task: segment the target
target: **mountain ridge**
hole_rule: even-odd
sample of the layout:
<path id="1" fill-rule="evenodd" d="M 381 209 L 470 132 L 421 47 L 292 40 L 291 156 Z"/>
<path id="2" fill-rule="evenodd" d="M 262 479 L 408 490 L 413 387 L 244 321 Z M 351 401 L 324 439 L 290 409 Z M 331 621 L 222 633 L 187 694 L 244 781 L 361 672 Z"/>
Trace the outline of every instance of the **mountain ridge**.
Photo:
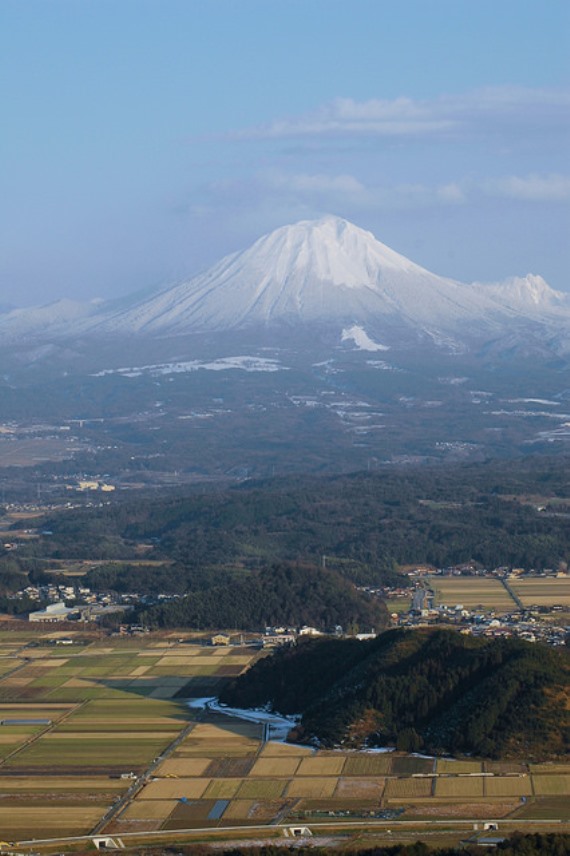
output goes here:
<path id="1" fill-rule="evenodd" d="M 287 325 L 329 325 L 340 331 L 357 323 L 377 337 L 396 328 L 435 338 L 448 335 L 484 339 L 499 337 L 508 328 L 530 324 L 543 325 L 554 331 L 557 347 L 567 348 L 565 335 L 570 327 L 570 297 L 551 288 L 540 276 L 513 277 L 502 283 L 467 284 L 432 273 L 378 241 L 372 234 L 339 217 L 328 216 L 316 221 L 304 221 L 280 228 L 262 237 L 247 249 L 228 255 L 199 275 L 156 291 L 139 292 L 118 301 L 82 303 L 65 299 L 42 307 L 15 310 L 0 316 L 0 334 L 5 341 L 11 338 L 60 338 L 114 336 L 168 336 Z"/>

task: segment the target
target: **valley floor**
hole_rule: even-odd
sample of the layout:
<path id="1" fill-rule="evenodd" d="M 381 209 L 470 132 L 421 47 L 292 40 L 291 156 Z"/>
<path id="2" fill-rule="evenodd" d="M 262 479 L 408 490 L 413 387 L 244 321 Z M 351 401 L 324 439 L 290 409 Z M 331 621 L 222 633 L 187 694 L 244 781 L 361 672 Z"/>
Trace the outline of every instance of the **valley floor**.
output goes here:
<path id="1" fill-rule="evenodd" d="M 267 739 L 265 725 L 204 708 L 189 708 L 188 699 L 216 695 L 226 681 L 246 668 L 260 652 L 233 646 L 210 647 L 184 631 L 127 637 L 56 627 L 30 628 L 20 622 L 5 622 L 0 629 L 0 826 L 4 841 L 40 844 L 58 849 L 63 838 L 97 834 L 140 842 L 172 840 L 283 836 L 293 828 L 307 827 L 317 839 L 334 828 L 354 835 L 399 836 L 408 834 L 434 836 L 434 827 L 463 837 L 496 822 L 503 828 L 551 827 L 560 831 L 569 820 L 570 764 L 533 764 L 427 758 L 399 753 L 323 751 Z"/>

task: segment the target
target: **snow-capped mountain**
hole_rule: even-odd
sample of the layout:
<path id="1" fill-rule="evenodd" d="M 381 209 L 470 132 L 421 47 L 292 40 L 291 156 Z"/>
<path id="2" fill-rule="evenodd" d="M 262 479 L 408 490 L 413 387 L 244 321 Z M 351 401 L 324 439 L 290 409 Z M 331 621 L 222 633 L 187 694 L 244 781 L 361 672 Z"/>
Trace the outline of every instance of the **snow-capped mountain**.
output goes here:
<path id="1" fill-rule="evenodd" d="M 511 332 L 526 323 L 554 325 L 558 336 L 567 337 L 570 326 L 570 297 L 551 289 L 541 277 L 532 275 L 492 285 L 465 284 L 434 274 L 382 244 L 372 234 L 340 218 L 330 216 L 316 221 L 306 221 L 280 228 L 256 241 L 249 249 L 229 255 L 203 273 L 171 287 L 116 303 L 79 305 L 64 301 L 39 309 L 19 310 L 0 317 L 1 338 L 38 336 L 155 335 L 165 336 L 201 332 L 250 329 L 275 325 L 327 325 L 341 331 L 358 325 L 373 338 L 390 345 L 390 332 L 405 329 L 436 341 L 457 338 L 497 339 L 507 328 Z"/>

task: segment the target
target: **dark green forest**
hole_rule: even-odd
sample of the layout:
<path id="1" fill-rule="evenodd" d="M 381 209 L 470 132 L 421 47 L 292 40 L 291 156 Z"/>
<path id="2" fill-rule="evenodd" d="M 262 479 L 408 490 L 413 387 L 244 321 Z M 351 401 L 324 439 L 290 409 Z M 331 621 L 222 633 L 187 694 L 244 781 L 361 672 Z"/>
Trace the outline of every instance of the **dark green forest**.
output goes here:
<path id="1" fill-rule="evenodd" d="M 568 700 L 568 652 L 514 639 L 474 639 L 449 630 L 396 630 L 390 630 L 373 640 L 337 639 L 313 639 L 260 660 L 222 692 L 221 701 L 234 706 L 253 707 L 268 704 L 283 714 L 303 714 L 294 738 L 304 743 L 316 739 L 323 746 L 389 745 L 405 751 L 425 750 L 435 754 L 470 755 L 497 758 L 509 757 L 540 758 L 565 756 L 570 743 Z"/>
<path id="2" fill-rule="evenodd" d="M 17 554 L 0 554 L 0 586 L 7 581 L 6 574 L 46 570 L 59 559 L 94 559 L 102 562 L 85 580 L 92 588 L 174 593 L 207 589 L 233 577 L 283 561 L 321 564 L 325 555 L 327 567 L 358 584 L 378 585 L 403 581 L 395 572 L 399 565 L 426 563 L 443 567 L 473 560 L 482 567 L 515 566 L 540 569 L 553 568 L 570 559 L 570 458 L 535 457 L 515 461 L 455 466 L 382 468 L 378 471 L 331 477 L 298 477 L 246 483 L 227 489 L 154 497 L 120 498 L 100 507 L 70 509 L 47 516 L 41 527 L 53 534 L 21 546 Z M 140 566 L 141 555 L 149 561 L 165 561 L 161 567 Z"/>
<path id="3" fill-rule="evenodd" d="M 382 602 L 357 590 L 337 572 L 306 565 L 279 564 L 260 571 L 255 570 L 242 579 L 236 579 L 139 612 L 137 620 L 152 627 L 190 627 L 201 629 L 216 627 L 250 630 L 262 630 L 268 625 L 300 626 L 307 625 L 330 631 L 339 625 L 354 632 L 360 629 L 377 631 L 387 625 L 387 612 Z"/>

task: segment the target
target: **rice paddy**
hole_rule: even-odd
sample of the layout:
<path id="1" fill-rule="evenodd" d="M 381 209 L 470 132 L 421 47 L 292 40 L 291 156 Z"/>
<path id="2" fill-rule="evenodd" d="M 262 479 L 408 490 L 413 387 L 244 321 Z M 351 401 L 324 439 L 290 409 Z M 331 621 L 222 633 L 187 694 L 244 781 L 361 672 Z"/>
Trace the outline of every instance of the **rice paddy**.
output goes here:
<path id="1" fill-rule="evenodd" d="M 506 589 L 499 580 L 486 577 L 450 576 L 433 575 L 428 577 L 430 586 L 435 594 L 435 606 L 445 605 L 452 608 L 459 605 L 471 610 L 494 610 L 499 613 L 511 611 L 516 608 L 516 604 Z"/>
<path id="2" fill-rule="evenodd" d="M 320 822 L 332 815 L 366 817 L 381 808 L 403 811 L 402 817 L 422 815 L 469 817 L 473 810 L 491 816 L 494 809 L 532 818 L 556 809 L 566 817 L 570 783 L 570 766 L 426 758 L 395 752 L 318 751 L 306 746 L 263 741 L 263 729 L 259 724 L 208 711 L 193 712 L 187 702 L 208 688 L 213 696 L 233 672 L 242 670 L 258 653 L 244 649 L 212 648 L 180 641 L 177 637 L 89 638 L 64 650 L 53 644 L 54 631 L 35 629 L 27 633 L 0 631 L 0 720 L 15 723 L 0 726 L 0 825 L 3 837 L 13 840 L 89 833 L 113 805 L 134 785 L 133 793 L 107 825 L 113 833 L 262 823 L 280 820 Z"/>

